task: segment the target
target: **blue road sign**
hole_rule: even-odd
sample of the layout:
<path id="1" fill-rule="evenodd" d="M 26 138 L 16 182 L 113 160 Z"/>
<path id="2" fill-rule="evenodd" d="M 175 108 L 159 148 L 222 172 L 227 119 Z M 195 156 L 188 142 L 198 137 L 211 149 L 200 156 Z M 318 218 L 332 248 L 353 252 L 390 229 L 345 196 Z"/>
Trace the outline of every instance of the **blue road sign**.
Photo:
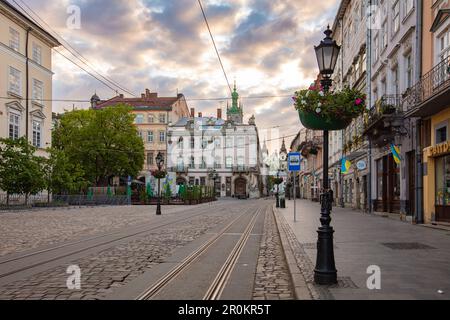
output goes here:
<path id="1" fill-rule="evenodd" d="M 294 153 L 289 153 L 288 158 L 288 167 L 289 171 L 300 171 L 301 169 L 301 154 L 296 152 Z"/>

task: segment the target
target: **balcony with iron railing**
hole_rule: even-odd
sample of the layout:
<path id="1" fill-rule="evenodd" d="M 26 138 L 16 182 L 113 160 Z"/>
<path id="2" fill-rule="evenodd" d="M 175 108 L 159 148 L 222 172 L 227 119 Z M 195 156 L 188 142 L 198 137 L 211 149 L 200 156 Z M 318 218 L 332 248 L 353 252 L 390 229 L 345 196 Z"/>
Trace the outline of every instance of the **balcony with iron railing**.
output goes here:
<path id="1" fill-rule="evenodd" d="M 383 145 L 389 143 L 394 138 L 403 132 L 404 124 L 404 116 L 405 116 L 402 97 L 399 95 L 385 95 L 375 103 L 369 111 L 364 121 L 364 125 L 363 136 L 367 137 L 376 145 Z"/>
<path id="2" fill-rule="evenodd" d="M 178 166 L 170 167 L 168 169 L 169 172 L 173 172 L 179 174 L 188 174 L 189 170 L 189 166 L 179 165 Z"/>
<path id="3" fill-rule="evenodd" d="M 447 108 L 450 104 L 450 56 L 448 56 L 421 78 L 419 82 L 409 89 L 405 96 L 405 101 L 407 109 L 406 114 L 412 117 L 424 117 L 433 115 Z"/>
<path id="4" fill-rule="evenodd" d="M 237 166 L 233 166 L 232 169 L 233 173 L 247 173 L 256 172 L 258 171 L 257 167 L 253 167 L 244 165 L 235 165 Z"/>

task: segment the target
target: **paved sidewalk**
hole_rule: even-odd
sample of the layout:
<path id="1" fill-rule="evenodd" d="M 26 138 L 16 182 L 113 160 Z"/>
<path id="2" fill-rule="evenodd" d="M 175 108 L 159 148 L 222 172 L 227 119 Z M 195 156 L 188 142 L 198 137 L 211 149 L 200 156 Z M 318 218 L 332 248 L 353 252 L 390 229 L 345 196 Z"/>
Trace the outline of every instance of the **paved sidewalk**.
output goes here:
<path id="1" fill-rule="evenodd" d="M 300 271 L 313 299 L 365 299 L 370 300 L 381 299 L 385 300 L 408 299 L 450 299 L 450 232 L 418 226 L 377 216 L 369 215 L 347 209 L 334 208 L 332 214 L 332 225 L 335 230 L 335 257 L 339 280 L 339 284 L 331 287 L 317 286 L 313 284 L 313 272 L 316 260 L 317 229 L 320 224 L 320 205 L 309 201 L 297 200 L 297 222 L 294 223 L 293 201 L 287 201 L 287 209 L 275 209 L 278 226 L 284 237 L 283 245 L 285 250 L 291 250 L 300 270 L 291 270 L 292 274 Z M 381 270 L 381 290 L 368 290 L 367 281 L 371 274 L 367 274 L 367 268 L 373 265 L 379 266 Z"/>

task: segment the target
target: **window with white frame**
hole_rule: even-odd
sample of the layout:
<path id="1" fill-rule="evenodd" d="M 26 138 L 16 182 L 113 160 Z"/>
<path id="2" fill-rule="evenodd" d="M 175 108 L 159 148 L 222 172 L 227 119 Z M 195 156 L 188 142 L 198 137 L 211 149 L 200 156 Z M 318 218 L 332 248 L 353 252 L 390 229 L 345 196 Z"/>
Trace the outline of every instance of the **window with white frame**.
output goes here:
<path id="1" fill-rule="evenodd" d="M 154 115 L 150 114 L 148 114 L 148 123 L 153 124 L 155 122 Z"/>
<path id="2" fill-rule="evenodd" d="M 144 115 L 142 114 L 136 114 L 135 119 L 135 123 L 138 124 L 143 124 L 144 122 Z"/>
<path id="3" fill-rule="evenodd" d="M 166 115 L 164 114 L 160 114 L 159 117 L 159 122 L 163 124 L 166 123 Z"/>
<path id="4" fill-rule="evenodd" d="M 43 82 L 40 81 L 36 79 L 33 79 L 32 85 L 33 85 L 32 89 L 32 93 L 33 101 L 39 103 L 39 104 L 43 104 L 43 89 L 44 85 Z"/>
<path id="5" fill-rule="evenodd" d="M 379 57 L 379 37 L 377 34 L 374 39 L 374 55 L 375 61 L 378 61 Z"/>
<path id="6" fill-rule="evenodd" d="M 405 18 L 409 15 L 414 8 L 414 0 L 403 0 L 402 3 L 403 3 L 404 17 Z"/>
<path id="7" fill-rule="evenodd" d="M 33 120 L 32 125 L 32 138 L 33 146 L 37 148 L 41 148 L 42 146 L 42 123 L 39 121 Z"/>
<path id="8" fill-rule="evenodd" d="M 409 88 L 413 86 L 413 65 L 412 56 L 413 55 L 409 54 L 405 57 L 405 62 L 406 78 L 406 82 L 407 88 Z"/>
<path id="9" fill-rule="evenodd" d="M 152 131 L 148 131 L 147 134 L 147 142 L 149 143 L 153 143 L 154 141 L 154 132 Z"/>
<path id="10" fill-rule="evenodd" d="M 12 67 L 10 67 L 9 70 L 9 86 L 8 90 L 12 93 L 16 94 L 20 96 L 21 94 L 21 71 L 18 70 Z"/>
<path id="11" fill-rule="evenodd" d="M 10 48 L 16 51 L 20 51 L 20 35 L 18 31 L 13 28 L 10 28 Z"/>
<path id="12" fill-rule="evenodd" d="M 393 10 L 393 20 L 392 35 L 394 35 L 399 31 L 400 27 L 400 1 L 398 0 L 396 0 L 392 8 Z"/>
<path id="13" fill-rule="evenodd" d="M 231 156 L 227 156 L 229 157 L 226 157 L 226 168 L 232 168 L 233 164 L 233 158 Z"/>
<path id="14" fill-rule="evenodd" d="M 9 115 L 9 138 L 12 139 L 19 139 L 20 135 L 20 118 L 21 118 L 19 114 L 13 113 L 11 112 Z"/>
<path id="15" fill-rule="evenodd" d="M 440 35 L 438 39 L 439 51 L 439 55 L 440 61 L 442 61 L 446 59 L 450 54 L 450 28 Z"/>
<path id="16" fill-rule="evenodd" d="M 164 143 L 166 140 L 166 132 L 164 131 L 160 131 L 159 136 L 159 141 L 160 143 Z"/>
<path id="17" fill-rule="evenodd" d="M 382 30 L 381 45 L 381 51 L 383 51 L 388 45 L 388 36 L 387 21 L 385 21 L 382 26 Z"/>
<path id="18" fill-rule="evenodd" d="M 32 57 L 33 61 L 41 65 L 42 63 L 42 47 L 39 45 L 35 43 L 33 43 L 33 48 Z"/>

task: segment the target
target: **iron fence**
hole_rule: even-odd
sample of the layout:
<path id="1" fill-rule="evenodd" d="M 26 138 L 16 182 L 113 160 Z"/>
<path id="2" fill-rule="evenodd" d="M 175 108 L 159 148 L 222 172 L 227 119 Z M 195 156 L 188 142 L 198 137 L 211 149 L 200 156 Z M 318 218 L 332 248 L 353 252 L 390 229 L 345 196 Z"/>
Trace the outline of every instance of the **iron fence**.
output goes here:
<path id="1" fill-rule="evenodd" d="M 98 194 L 90 195 L 53 195 L 49 197 L 47 194 L 31 195 L 27 199 L 25 195 L 9 195 L 9 197 L 5 194 L 0 194 L 0 210 L 9 210 L 31 208 L 56 207 L 73 206 L 98 206 L 102 205 L 111 206 L 127 205 L 129 204 L 127 195 L 96 195 Z"/>

